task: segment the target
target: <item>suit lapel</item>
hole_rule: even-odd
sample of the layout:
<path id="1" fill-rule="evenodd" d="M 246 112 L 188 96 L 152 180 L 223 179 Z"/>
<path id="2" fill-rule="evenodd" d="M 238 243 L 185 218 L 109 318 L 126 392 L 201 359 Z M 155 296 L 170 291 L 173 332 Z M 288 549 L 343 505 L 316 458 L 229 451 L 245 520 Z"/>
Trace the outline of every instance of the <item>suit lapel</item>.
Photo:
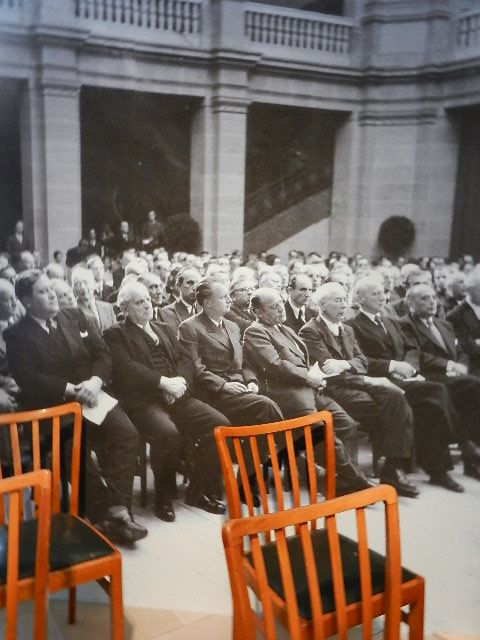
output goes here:
<path id="1" fill-rule="evenodd" d="M 127 318 L 124 325 L 123 330 L 127 332 L 130 342 L 134 342 L 143 354 L 145 359 L 152 364 L 152 358 L 146 341 L 144 335 L 145 332 L 139 327 Z"/>
<path id="2" fill-rule="evenodd" d="M 315 323 L 316 323 L 323 338 L 326 344 L 330 351 L 334 351 L 342 359 L 344 358 L 343 354 L 341 350 L 340 346 L 335 337 L 329 329 L 325 322 L 321 319 L 315 319 Z"/>
<path id="3" fill-rule="evenodd" d="M 230 349 L 232 347 L 232 343 L 229 337 L 228 332 L 224 332 L 221 328 L 217 327 L 203 311 L 199 317 L 206 330 L 210 336 L 219 342 L 224 346 Z"/>
<path id="4" fill-rule="evenodd" d="M 382 318 L 382 321 L 387 328 L 387 332 L 386 332 L 361 311 L 360 311 L 356 319 L 365 329 L 390 346 L 392 341 L 388 333 L 388 328 L 385 322 L 385 317 Z"/>
<path id="5" fill-rule="evenodd" d="M 294 331 L 289 329 L 286 325 L 280 325 L 281 328 L 276 329 L 272 327 L 271 330 L 271 335 L 275 337 L 276 340 L 282 342 L 283 345 L 287 347 L 293 352 L 305 358 L 306 356 L 306 349 L 303 342 L 296 335 Z M 266 328 L 270 331 L 270 327 Z"/>
<path id="6" fill-rule="evenodd" d="M 450 333 L 446 332 L 442 323 L 438 323 L 434 317 L 433 321 L 437 329 L 440 333 L 444 341 L 448 351 L 452 357 L 453 360 L 456 360 L 457 355 L 456 351 L 456 347 L 454 342 Z"/>
<path id="7" fill-rule="evenodd" d="M 154 322 L 149 324 L 153 330 L 158 337 L 160 341 L 164 346 L 170 358 L 174 362 L 175 360 L 175 353 L 173 352 L 171 342 L 168 337 L 161 324 Z"/>
<path id="8" fill-rule="evenodd" d="M 56 320 L 57 322 L 57 326 L 61 331 L 65 338 L 71 352 L 74 353 L 77 351 L 78 345 L 78 337 L 73 334 L 72 326 L 67 321 L 66 323 L 65 318 L 61 312 L 57 316 Z"/>
<path id="9" fill-rule="evenodd" d="M 224 323 L 225 329 L 230 341 L 232 348 L 233 346 L 234 355 L 235 359 L 241 363 L 243 358 L 242 357 L 241 347 L 239 341 L 232 335 L 228 320 L 226 322 L 224 318 Z"/>

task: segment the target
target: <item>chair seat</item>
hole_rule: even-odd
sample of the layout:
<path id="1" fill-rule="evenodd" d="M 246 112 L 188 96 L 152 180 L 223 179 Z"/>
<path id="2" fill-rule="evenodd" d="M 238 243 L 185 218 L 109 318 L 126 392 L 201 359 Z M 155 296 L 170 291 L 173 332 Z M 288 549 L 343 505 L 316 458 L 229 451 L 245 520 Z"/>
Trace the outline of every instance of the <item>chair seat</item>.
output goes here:
<path id="1" fill-rule="evenodd" d="M 335 605 L 327 536 L 326 529 L 320 529 L 311 533 L 312 544 L 316 562 L 317 574 L 319 578 L 323 613 L 329 613 L 335 610 Z M 311 607 L 301 542 L 299 536 L 289 536 L 287 540 L 300 617 L 308 620 L 312 619 Z M 357 542 L 339 534 L 347 606 L 361 600 L 360 574 Z M 275 544 L 271 542 L 262 546 L 264 559 L 269 586 L 283 599 L 285 597 Z M 383 593 L 385 580 L 385 556 L 370 550 L 372 594 Z M 416 577 L 414 573 L 402 568 L 402 582 L 406 582 Z M 251 552 L 245 555 L 253 564 Z"/>
<path id="2" fill-rule="evenodd" d="M 79 563 L 107 556 L 113 553 L 112 547 L 108 544 L 85 523 L 81 519 L 66 513 L 52 514 L 50 541 L 50 571 L 60 570 Z M 19 546 L 19 579 L 32 577 L 35 572 L 37 520 L 29 520 L 20 523 Z M 6 584 L 8 526 L 0 526 L 0 584 Z"/>

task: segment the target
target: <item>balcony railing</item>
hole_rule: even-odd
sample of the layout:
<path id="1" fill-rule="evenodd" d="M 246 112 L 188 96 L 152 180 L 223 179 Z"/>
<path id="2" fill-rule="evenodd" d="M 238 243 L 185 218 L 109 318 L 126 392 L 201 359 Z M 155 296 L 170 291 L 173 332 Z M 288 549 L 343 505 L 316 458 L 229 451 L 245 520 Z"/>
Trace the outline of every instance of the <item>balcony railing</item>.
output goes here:
<path id="1" fill-rule="evenodd" d="M 475 12 L 469 12 L 471 13 L 461 15 L 459 20 L 458 35 L 458 46 L 463 49 L 480 46 L 480 10 Z"/>
<path id="2" fill-rule="evenodd" d="M 336 53 L 349 53 L 352 25 L 349 20 L 300 11 L 296 11 L 270 6 L 248 3 L 245 14 L 245 34 L 251 42 L 288 47 L 317 50 Z"/>
<path id="3" fill-rule="evenodd" d="M 198 33 L 200 29 L 201 0 L 74 0 L 75 6 L 75 15 L 80 18 L 89 19 L 112 23 L 118 23 L 163 31 L 170 31 L 178 33 Z"/>

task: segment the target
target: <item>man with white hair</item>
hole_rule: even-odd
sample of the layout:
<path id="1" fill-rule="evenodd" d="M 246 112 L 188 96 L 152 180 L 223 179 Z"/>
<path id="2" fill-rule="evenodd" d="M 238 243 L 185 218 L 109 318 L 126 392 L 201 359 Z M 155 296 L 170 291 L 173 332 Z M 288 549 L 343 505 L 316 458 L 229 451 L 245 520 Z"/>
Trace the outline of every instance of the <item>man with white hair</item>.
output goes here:
<path id="1" fill-rule="evenodd" d="M 419 494 L 417 488 L 404 474 L 403 469 L 411 455 L 413 442 L 411 409 L 405 401 L 403 392 L 385 377 L 371 377 L 367 375 L 368 363 L 356 341 L 352 328 L 342 323 L 348 304 L 345 289 L 338 283 L 326 283 L 317 290 L 315 298 L 319 306 L 319 315 L 307 323 L 300 333 L 300 337 L 305 341 L 312 363 L 317 362 L 323 373 L 331 377 L 327 382 L 327 391 L 350 415 L 374 433 L 374 437 L 380 442 L 380 454 L 386 458 L 381 474 L 381 482 L 394 486 L 399 494 L 408 497 L 415 497 Z"/>
<path id="2" fill-rule="evenodd" d="M 95 288 L 94 295 L 96 299 L 107 302 L 113 291 L 113 287 L 104 282 L 105 269 L 103 261 L 99 255 L 92 255 L 87 261 L 86 265 L 88 269 L 92 271 L 95 283 Z"/>
<path id="3" fill-rule="evenodd" d="M 366 276 L 356 283 L 355 294 L 361 310 L 355 319 L 349 322 L 354 331 L 361 350 L 368 357 L 368 374 L 374 376 L 384 376 L 404 390 L 409 404 L 413 411 L 415 427 L 416 452 L 418 461 L 429 475 L 431 483 L 441 486 L 452 491 L 461 492 L 461 486 L 447 473 L 452 465 L 449 452 L 449 445 L 454 429 L 451 406 L 447 390 L 443 384 L 433 381 L 425 381 L 420 375 L 420 354 L 418 348 L 404 337 L 399 321 L 382 314 L 386 299 L 384 288 L 375 278 Z"/>
<path id="4" fill-rule="evenodd" d="M 159 276 L 154 273 L 149 272 L 138 276 L 137 281 L 146 286 L 149 292 L 153 310 L 153 320 L 159 320 L 163 321 L 161 306 L 162 302 L 164 286 Z"/>
<path id="5" fill-rule="evenodd" d="M 230 295 L 232 302 L 229 311 L 225 314 L 225 318 L 235 323 L 240 329 L 242 338 L 245 330 L 255 319 L 249 308 L 251 298 L 257 287 L 257 281 L 251 276 L 245 275 L 233 281 L 230 287 Z"/>
<path id="6" fill-rule="evenodd" d="M 97 327 L 101 334 L 108 328 L 116 324 L 116 319 L 113 307 L 110 303 L 95 299 L 95 281 L 92 271 L 83 267 L 75 266 L 71 273 L 71 281 L 74 294 L 77 300 L 77 305 Z"/>
<path id="7" fill-rule="evenodd" d="M 430 285 L 421 284 L 413 287 L 407 292 L 407 300 L 410 310 L 410 315 L 401 321 L 402 329 L 408 340 L 414 344 L 420 353 L 420 373 L 428 379 L 443 383 L 447 389 L 451 400 L 458 414 L 455 438 L 461 445 L 465 475 L 480 479 L 480 394 L 480 378 L 469 374 L 467 354 L 463 351 L 456 338 L 452 326 L 449 322 L 436 318 L 437 300 L 435 292 Z"/>
<path id="8" fill-rule="evenodd" d="M 465 281 L 466 299 L 447 314 L 446 320 L 451 323 L 462 348 L 469 358 L 469 372 L 480 377 L 480 267 L 478 267 L 468 274 Z"/>
<path id="9" fill-rule="evenodd" d="M 178 344 L 175 335 L 166 323 L 152 321 L 153 315 L 150 293 L 144 285 L 138 282 L 128 281 L 119 291 L 117 303 L 126 318 L 124 322 L 106 332 L 105 339 L 110 348 L 113 359 L 113 382 L 122 403 L 138 430 L 151 445 L 151 464 L 155 480 L 155 514 L 162 520 L 170 522 L 175 519 L 172 500 L 176 495 L 176 483 L 175 476 L 180 438 L 180 434 L 197 442 L 192 476 L 185 500 L 188 504 L 216 514 L 225 514 L 225 506 L 214 497 L 220 484 L 220 469 L 213 439 L 214 426 L 230 424 L 225 416 L 194 396 L 192 390 L 196 380 L 195 364 L 188 351 Z"/>

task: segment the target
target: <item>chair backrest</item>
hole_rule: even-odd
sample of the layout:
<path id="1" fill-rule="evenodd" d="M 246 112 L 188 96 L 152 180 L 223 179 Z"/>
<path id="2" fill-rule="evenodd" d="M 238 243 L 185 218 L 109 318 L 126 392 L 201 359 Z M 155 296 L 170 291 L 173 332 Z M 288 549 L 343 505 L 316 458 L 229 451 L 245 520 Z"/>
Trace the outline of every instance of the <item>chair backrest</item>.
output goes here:
<path id="1" fill-rule="evenodd" d="M 82 421 L 81 404 L 73 402 L 48 408 L 0 415 L 0 430 L 8 430 L 9 451 L 2 451 L 0 463 L 0 479 L 12 475 L 16 476 L 32 470 L 36 471 L 46 466 L 45 459 L 46 454 L 51 454 L 52 488 L 52 513 L 58 513 L 61 509 L 61 487 L 67 467 L 70 471 L 70 496 L 69 509 L 72 514 L 78 515 L 79 483 Z M 65 460 L 68 447 L 69 461 Z M 65 447 L 67 439 L 70 445 Z M 0 505 L 0 518 L 1 514 L 2 505 Z"/>
<path id="2" fill-rule="evenodd" d="M 6 640 L 14 640 L 16 636 L 16 618 L 20 577 L 19 570 L 21 529 L 20 525 L 24 490 L 34 488 L 37 510 L 35 566 L 34 599 L 34 640 L 39 640 L 45 638 L 46 625 L 46 605 L 49 564 L 51 485 L 51 473 L 46 469 L 33 472 L 0 480 L 0 503 L 7 503 L 8 517 L 4 518 L 6 509 L 2 509 L 0 528 L 7 538 L 6 579 L 5 583 L 6 629 L 5 636 Z M 27 543 L 23 540 L 23 547 Z"/>
<path id="3" fill-rule="evenodd" d="M 283 620 L 293 640 L 309 637 L 320 639 L 337 633 L 339 640 L 347 640 L 348 617 L 351 612 L 352 589 L 358 593 L 356 601 L 361 603 L 356 624 L 363 623 L 363 640 L 372 639 L 372 617 L 379 615 L 378 606 L 381 601 L 385 614 L 385 640 L 398 640 L 401 615 L 401 574 L 397 492 L 387 484 L 319 503 L 270 514 L 235 519 L 225 522 L 222 532 L 228 567 L 234 608 L 234 637 L 248 640 L 255 639 L 255 629 L 261 629 L 268 640 L 276 638 L 275 614 L 283 609 Z M 371 552 L 368 547 L 365 507 L 384 502 L 386 556 Z M 338 534 L 337 515 L 354 509 L 357 528 L 357 540 L 352 540 Z M 262 611 L 253 610 L 249 598 L 249 586 L 253 586 Z M 319 519 L 324 519 L 325 528 L 312 528 L 311 523 Z M 382 585 L 383 601 L 379 600 L 377 583 L 380 578 Z M 301 611 L 309 610 L 309 617 L 299 615 L 299 605 Z M 274 532 L 269 542 L 265 542 L 266 533 Z M 289 536 L 289 526 L 297 532 L 295 536 Z M 251 553 L 245 556 L 244 549 L 249 544 Z M 352 569 L 352 558 L 356 568 Z M 323 564 L 319 555 L 324 556 Z"/>
<path id="4" fill-rule="evenodd" d="M 300 450 L 305 450 L 305 460 L 301 460 L 301 465 L 305 464 L 308 490 L 307 504 L 318 502 L 317 493 L 318 488 L 315 465 L 315 442 L 322 438 L 324 442 L 324 459 L 322 463 L 326 470 L 325 483 L 325 497 L 332 498 L 335 494 L 335 464 L 333 422 L 331 412 L 321 411 L 307 416 L 277 422 L 251 426 L 227 427 L 221 426 L 216 428 L 214 433 L 219 454 L 225 487 L 230 518 L 242 517 L 240 490 L 243 492 L 249 515 L 254 515 L 254 509 L 251 485 L 256 484 L 261 502 L 260 510 L 267 514 L 272 510 L 269 505 L 268 494 L 273 498 L 275 511 L 302 505 L 297 457 Z M 273 475 L 273 488 L 269 486 L 269 478 L 265 477 L 265 462 L 268 457 Z M 235 470 L 235 465 L 238 469 L 238 481 Z"/>

